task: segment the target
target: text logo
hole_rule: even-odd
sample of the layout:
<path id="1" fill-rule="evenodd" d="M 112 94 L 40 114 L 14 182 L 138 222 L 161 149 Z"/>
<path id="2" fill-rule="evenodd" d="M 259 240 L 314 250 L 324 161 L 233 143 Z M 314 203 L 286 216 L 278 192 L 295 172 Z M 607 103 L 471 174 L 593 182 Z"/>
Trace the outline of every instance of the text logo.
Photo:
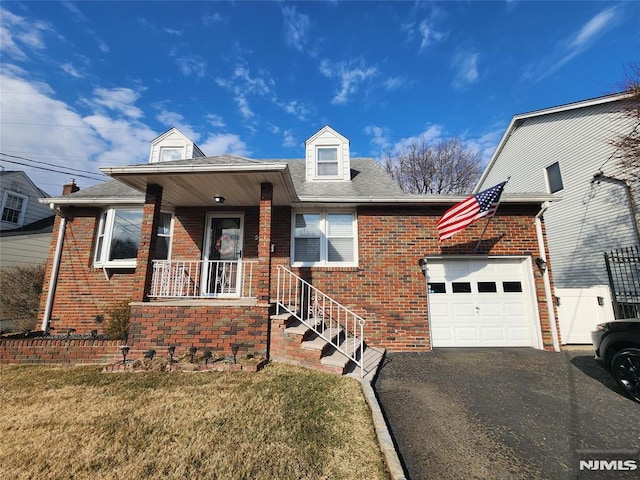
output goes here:
<path id="1" fill-rule="evenodd" d="M 593 471 L 634 471 L 638 468 L 636 460 L 580 460 L 579 465 L 580 471 L 588 470 Z"/>

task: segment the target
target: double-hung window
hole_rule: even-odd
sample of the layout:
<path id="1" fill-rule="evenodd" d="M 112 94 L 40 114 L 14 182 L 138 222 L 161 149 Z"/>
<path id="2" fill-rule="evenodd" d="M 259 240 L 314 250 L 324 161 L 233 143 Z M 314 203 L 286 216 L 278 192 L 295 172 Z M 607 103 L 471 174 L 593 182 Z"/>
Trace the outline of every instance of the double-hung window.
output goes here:
<path id="1" fill-rule="evenodd" d="M 323 177 L 337 177 L 339 172 L 338 151 L 338 147 L 317 147 L 317 164 L 316 177 L 320 178 Z"/>
<path id="2" fill-rule="evenodd" d="M 142 210 L 134 207 L 110 208 L 101 215 L 97 233 L 94 260 L 95 266 L 115 268 L 135 268 L 141 232 L 142 218 Z M 172 215 L 168 213 L 161 213 L 157 236 L 156 259 L 168 259 L 170 247 Z"/>
<path id="3" fill-rule="evenodd" d="M 292 262 L 295 266 L 328 265 L 356 266 L 357 262 L 357 237 L 356 216 L 354 212 L 337 212 L 319 211 L 321 212 L 294 213 L 293 223 Z"/>
<path id="4" fill-rule="evenodd" d="M 23 225 L 27 205 L 28 197 L 20 194 L 8 191 L 6 190 L 2 200 L 1 221 L 4 222 L 13 224 L 18 227 Z"/>

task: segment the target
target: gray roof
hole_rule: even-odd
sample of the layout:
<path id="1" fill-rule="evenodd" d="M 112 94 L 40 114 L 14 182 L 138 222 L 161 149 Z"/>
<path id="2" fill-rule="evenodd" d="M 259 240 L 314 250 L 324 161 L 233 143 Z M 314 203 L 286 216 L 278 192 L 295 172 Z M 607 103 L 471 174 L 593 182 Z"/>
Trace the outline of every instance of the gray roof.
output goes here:
<path id="1" fill-rule="evenodd" d="M 454 203 L 468 195 L 415 195 L 405 193 L 373 158 L 351 158 L 351 181 L 322 181 L 306 182 L 305 159 L 271 159 L 257 160 L 231 155 L 209 157 L 200 157 L 191 159 L 162 162 L 162 167 L 195 165 L 200 166 L 250 166 L 271 165 L 287 165 L 298 199 L 303 202 L 331 202 L 336 200 L 357 202 L 377 201 L 392 202 L 396 200 L 404 202 L 423 202 Z M 121 199 L 130 199 L 134 201 L 143 201 L 144 193 L 130 187 L 117 180 L 110 181 L 80 190 L 67 197 L 59 197 L 49 200 L 55 203 L 56 199 L 100 200 Z M 546 194 L 504 195 L 513 201 L 544 200 L 554 198 Z M 137 164 L 130 167 L 143 167 L 157 164 Z"/>

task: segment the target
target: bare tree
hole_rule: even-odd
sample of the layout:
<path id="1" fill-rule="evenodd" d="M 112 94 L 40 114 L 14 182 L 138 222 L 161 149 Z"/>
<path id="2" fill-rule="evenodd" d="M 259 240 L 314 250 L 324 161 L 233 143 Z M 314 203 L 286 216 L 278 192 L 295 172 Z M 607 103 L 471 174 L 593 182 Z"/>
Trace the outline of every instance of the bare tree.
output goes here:
<path id="1" fill-rule="evenodd" d="M 389 152 L 384 155 L 384 169 L 398 184 L 406 193 L 422 194 L 468 193 L 473 188 L 480 176 L 482 170 L 480 154 L 466 147 L 459 138 L 449 138 L 428 143 L 423 140 L 417 140 L 410 143 L 393 153 Z"/>
<path id="2" fill-rule="evenodd" d="M 629 181 L 637 184 L 640 183 L 640 63 L 635 63 L 630 66 L 630 72 L 622 86 L 624 91 L 630 94 L 623 102 L 622 110 L 624 115 L 632 120 L 632 128 L 630 132 L 619 135 L 612 140 L 612 144 L 617 148 L 616 156 L 623 175 Z"/>

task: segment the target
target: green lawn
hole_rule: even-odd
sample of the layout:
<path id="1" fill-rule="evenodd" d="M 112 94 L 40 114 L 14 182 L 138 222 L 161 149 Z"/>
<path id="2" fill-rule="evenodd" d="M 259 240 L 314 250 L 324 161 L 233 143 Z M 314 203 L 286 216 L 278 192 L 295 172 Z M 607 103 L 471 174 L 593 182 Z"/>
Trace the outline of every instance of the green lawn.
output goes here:
<path id="1" fill-rule="evenodd" d="M 372 425 L 369 410 L 357 381 L 290 366 L 271 364 L 258 373 L 228 372 L 185 373 L 181 372 L 101 373 L 100 367 L 4 366 L 0 372 L 0 478 L 23 479 L 142 479 L 146 478 L 239 479 L 388 479 Z"/>

